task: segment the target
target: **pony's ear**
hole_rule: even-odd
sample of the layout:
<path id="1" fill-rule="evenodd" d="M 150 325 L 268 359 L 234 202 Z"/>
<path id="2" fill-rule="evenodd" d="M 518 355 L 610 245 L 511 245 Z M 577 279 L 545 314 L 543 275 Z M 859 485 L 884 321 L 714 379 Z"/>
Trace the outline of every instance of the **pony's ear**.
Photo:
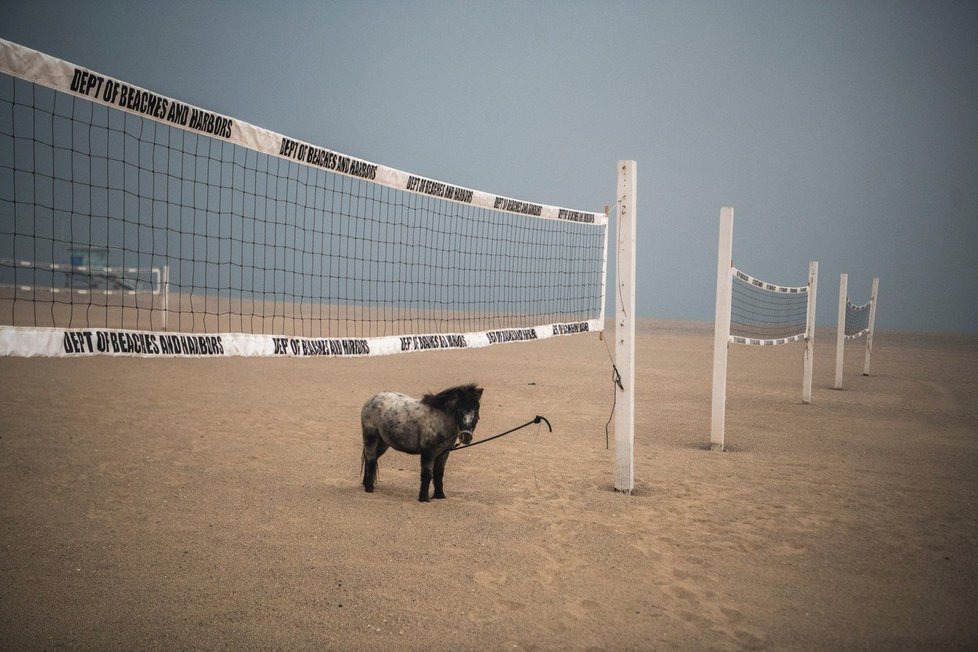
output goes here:
<path id="1" fill-rule="evenodd" d="M 477 399 L 481 399 L 484 389 L 482 388 L 477 387 L 476 390 L 476 395 Z"/>

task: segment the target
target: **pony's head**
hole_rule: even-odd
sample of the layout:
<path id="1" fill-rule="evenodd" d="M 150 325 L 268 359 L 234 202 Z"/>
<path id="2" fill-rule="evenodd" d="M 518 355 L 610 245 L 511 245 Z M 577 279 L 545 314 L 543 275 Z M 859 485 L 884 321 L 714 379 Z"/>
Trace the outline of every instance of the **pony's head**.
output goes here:
<path id="1" fill-rule="evenodd" d="M 479 410 L 480 400 L 484 390 L 473 383 L 447 388 L 436 394 L 427 394 L 421 399 L 422 403 L 452 416 L 459 431 L 459 436 L 463 444 L 467 444 L 471 442 L 474 430 L 479 420 Z"/>

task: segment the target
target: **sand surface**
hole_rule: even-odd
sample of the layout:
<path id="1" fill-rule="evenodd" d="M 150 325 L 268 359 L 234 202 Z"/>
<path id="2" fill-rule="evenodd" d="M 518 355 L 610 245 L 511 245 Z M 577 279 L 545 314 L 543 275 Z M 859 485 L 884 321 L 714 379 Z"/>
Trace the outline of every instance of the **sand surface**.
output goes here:
<path id="1" fill-rule="evenodd" d="M 0 359 L 0 649 L 322 649 L 355 650 L 636 649 L 909 650 L 978 648 L 978 337 L 877 333 L 872 376 L 862 377 L 862 342 L 849 343 L 844 391 L 833 391 L 834 333 L 823 328 L 817 341 L 813 405 L 801 405 L 802 344 L 768 348 L 731 347 L 725 454 L 704 450 L 709 440 L 712 333 L 708 327 L 651 321 L 640 328 L 637 372 L 636 495 L 613 493 L 614 451 L 604 447 L 613 394 L 606 345 L 593 334 L 463 352 L 435 352 L 370 359 L 276 360 Z M 415 395 L 470 380 L 486 387 L 477 439 L 542 415 L 551 419 L 553 434 L 540 425 L 450 457 L 444 502 L 417 503 L 418 458 L 392 452 L 383 458 L 377 492 L 366 495 L 360 485 L 359 406 L 376 391 L 393 390 Z"/>

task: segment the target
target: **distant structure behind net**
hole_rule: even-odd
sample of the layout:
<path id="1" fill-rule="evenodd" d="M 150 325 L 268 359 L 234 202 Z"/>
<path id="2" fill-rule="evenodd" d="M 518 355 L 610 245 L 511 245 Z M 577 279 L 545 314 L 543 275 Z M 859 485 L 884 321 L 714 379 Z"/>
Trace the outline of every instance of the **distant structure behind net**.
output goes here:
<path id="1" fill-rule="evenodd" d="M 843 386 L 844 352 L 846 341 L 864 337 L 866 342 L 863 375 L 868 377 L 870 370 L 870 363 L 876 315 L 879 279 L 875 276 L 872 281 L 871 295 L 869 301 L 860 305 L 855 305 L 848 296 L 848 274 L 843 272 L 840 276 L 839 305 L 836 346 L 835 377 L 834 388 L 841 390 Z"/>
<path id="2" fill-rule="evenodd" d="M 468 348 L 604 329 L 607 215 L 517 200 L 403 172 L 287 137 L 0 40 L 0 355 L 373 355 L 446 348 Z"/>
<path id="3" fill-rule="evenodd" d="M 736 268 L 732 262 L 733 208 L 722 208 L 721 214 L 718 253 L 711 434 L 711 449 L 724 450 L 727 362 L 729 345 L 773 346 L 805 341 L 802 392 L 802 403 L 811 403 L 816 300 L 818 265 L 817 261 L 810 262 L 807 285 L 801 286 L 782 286 L 757 279 Z"/>

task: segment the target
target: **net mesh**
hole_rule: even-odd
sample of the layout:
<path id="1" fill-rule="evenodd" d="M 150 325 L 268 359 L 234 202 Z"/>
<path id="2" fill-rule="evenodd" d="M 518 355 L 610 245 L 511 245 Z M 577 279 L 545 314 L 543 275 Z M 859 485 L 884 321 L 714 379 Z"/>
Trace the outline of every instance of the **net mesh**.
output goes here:
<path id="1" fill-rule="evenodd" d="M 783 287 L 760 281 L 738 270 L 733 270 L 731 301 L 731 320 L 730 335 L 735 341 L 752 340 L 772 341 L 797 339 L 805 336 L 807 325 L 808 301 L 808 287 Z"/>
<path id="2" fill-rule="evenodd" d="M 165 329 L 178 332 L 292 335 L 307 337 L 362 337 L 479 331 L 588 320 L 601 315 L 606 227 L 569 220 L 544 219 L 403 190 L 300 163 L 146 118 L 0 73 L 0 324 L 34 327 Z M 100 264 L 73 265 L 74 251 L 103 251 Z M 132 292 L 108 292 L 113 283 Z"/>
<path id="3" fill-rule="evenodd" d="M 869 322 L 871 302 L 858 306 L 854 305 L 847 297 L 846 301 L 845 318 L 845 336 L 850 339 L 861 336 L 869 331 Z"/>

